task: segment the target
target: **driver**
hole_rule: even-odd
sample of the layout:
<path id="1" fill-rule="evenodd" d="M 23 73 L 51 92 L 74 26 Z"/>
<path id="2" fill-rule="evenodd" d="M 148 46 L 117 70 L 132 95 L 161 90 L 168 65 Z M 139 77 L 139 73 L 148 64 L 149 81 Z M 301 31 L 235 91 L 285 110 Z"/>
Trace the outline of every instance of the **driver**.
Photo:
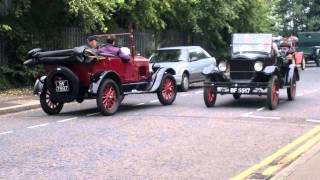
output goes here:
<path id="1" fill-rule="evenodd" d="M 127 48 L 120 48 L 116 46 L 115 45 L 116 37 L 113 35 L 108 35 L 107 38 L 107 44 L 102 47 L 98 49 L 99 54 L 102 55 L 108 56 L 109 55 L 119 56 L 122 59 L 128 61 L 130 60 L 130 50 Z"/>

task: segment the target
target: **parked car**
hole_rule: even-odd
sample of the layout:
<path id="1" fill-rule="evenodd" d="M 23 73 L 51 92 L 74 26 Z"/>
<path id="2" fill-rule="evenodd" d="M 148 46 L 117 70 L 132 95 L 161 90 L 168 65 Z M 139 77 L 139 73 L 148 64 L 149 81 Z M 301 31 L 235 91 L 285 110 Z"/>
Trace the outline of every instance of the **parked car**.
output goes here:
<path id="1" fill-rule="evenodd" d="M 231 59 L 226 62 L 220 62 L 218 67 L 208 67 L 204 69 L 203 73 L 206 77 L 204 85 L 204 101 L 207 107 L 214 107 L 217 98 L 217 94 L 232 94 L 235 99 L 239 99 L 243 95 L 267 95 L 266 103 L 270 110 L 274 109 L 277 107 L 279 100 L 279 89 L 287 89 L 287 95 L 289 100 L 294 100 L 296 92 L 296 83 L 299 79 L 299 73 L 293 59 L 285 58 L 276 55 L 275 51 L 272 47 L 272 34 L 233 34 Z"/>
<path id="2" fill-rule="evenodd" d="M 182 46 L 178 47 L 168 47 L 159 49 L 151 55 L 150 60 L 150 65 L 153 66 L 155 65 L 160 67 L 173 68 L 176 73 L 174 76 L 181 91 L 188 91 L 190 84 L 192 83 L 204 81 L 204 77 L 201 73 L 204 68 L 210 66 L 216 66 L 216 59 L 199 46 Z"/>
<path id="3" fill-rule="evenodd" d="M 174 77 L 175 71 L 171 68 L 164 67 L 154 68 L 152 73 L 149 70 L 149 60 L 141 56 L 135 56 L 135 42 L 131 33 L 125 33 L 121 34 L 112 34 L 118 37 L 125 37 L 130 40 L 131 56 L 129 61 L 123 61 L 120 57 L 111 55 L 100 55 L 88 48 L 77 48 L 64 50 L 43 52 L 39 49 L 31 50 L 28 54 L 28 60 L 24 63 L 29 66 L 36 65 L 44 65 L 45 69 L 45 74 L 36 81 L 34 88 L 34 94 L 40 95 L 40 101 L 42 109 L 48 114 L 58 114 L 63 107 L 64 103 L 75 101 L 81 103 L 85 99 L 95 98 L 98 108 L 103 115 L 111 115 L 118 111 L 119 106 L 125 95 L 141 93 L 156 93 L 160 102 L 164 105 L 169 105 L 173 103 L 176 97 L 177 91 L 176 81 Z M 105 38 L 111 35 L 99 35 L 99 38 Z"/>
<path id="4" fill-rule="evenodd" d="M 315 62 L 317 67 L 319 67 L 320 65 L 320 32 L 299 32 L 298 35 L 299 41 L 298 45 L 298 50 L 304 52 L 305 56 L 307 62 L 313 61 Z"/>

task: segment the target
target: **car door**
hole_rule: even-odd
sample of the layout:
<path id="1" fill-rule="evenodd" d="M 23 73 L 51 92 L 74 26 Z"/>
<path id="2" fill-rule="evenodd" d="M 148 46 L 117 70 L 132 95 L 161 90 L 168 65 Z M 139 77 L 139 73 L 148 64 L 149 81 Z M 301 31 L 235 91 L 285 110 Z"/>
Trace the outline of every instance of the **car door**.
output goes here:
<path id="1" fill-rule="evenodd" d="M 199 48 L 199 55 L 198 53 L 201 69 L 200 80 L 204 80 L 205 77 L 202 74 L 202 72 L 205 67 L 209 67 L 210 66 L 215 65 L 215 58 L 211 57 L 211 55 L 201 48 Z"/>
<path id="2" fill-rule="evenodd" d="M 195 48 L 191 49 L 189 49 L 189 54 L 190 64 L 189 69 L 190 67 L 190 81 L 193 82 L 198 81 L 202 78 L 201 75 L 202 69 L 204 66 L 204 65 L 200 58 L 200 53 L 199 49 Z"/>

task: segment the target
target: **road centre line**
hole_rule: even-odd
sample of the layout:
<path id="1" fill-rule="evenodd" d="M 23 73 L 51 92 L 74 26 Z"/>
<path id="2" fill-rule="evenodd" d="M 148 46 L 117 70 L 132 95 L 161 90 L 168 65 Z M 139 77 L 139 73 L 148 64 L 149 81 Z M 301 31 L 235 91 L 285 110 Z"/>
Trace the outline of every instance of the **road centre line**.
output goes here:
<path id="1" fill-rule="evenodd" d="M 265 108 L 266 107 L 262 107 L 256 110 L 259 111 L 257 112 L 264 110 Z"/>
<path id="2" fill-rule="evenodd" d="M 140 103 L 136 104 L 136 106 L 140 106 L 146 104 L 144 103 Z"/>
<path id="3" fill-rule="evenodd" d="M 31 129 L 45 126 L 49 125 L 49 123 L 45 123 L 37 125 L 26 127 L 29 129 Z"/>
<path id="4" fill-rule="evenodd" d="M 242 114 L 241 117 L 247 117 L 253 114 L 253 112 L 247 112 L 249 113 Z"/>
<path id="5" fill-rule="evenodd" d="M 267 168 L 267 169 L 262 172 L 262 175 L 267 176 L 273 175 L 275 173 L 284 167 L 292 162 L 299 157 L 305 152 L 315 145 L 317 143 L 320 141 L 320 134 L 317 134 L 316 136 L 309 140 L 294 151 L 279 161 L 277 164 Z"/>
<path id="6" fill-rule="evenodd" d="M 185 97 L 186 96 L 190 96 L 192 94 L 182 94 L 181 96 Z"/>
<path id="7" fill-rule="evenodd" d="M 158 102 L 158 100 L 151 100 L 150 103 L 154 103 Z"/>
<path id="8" fill-rule="evenodd" d="M 10 134 L 14 132 L 12 131 L 8 131 L 4 132 L 1 132 L 0 135 Z"/>
<path id="9" fill-rule="evenodd" d="M 272 119 L 279 120 L 282 118 L 280 117 L 274 117 L 268 116 L 270 117 L 266 116 L 262 116 L 252 115 L 247 115 L 249 116 L 245 116 L 249 118 L 264 119 Z"/>
<path id="10" fill-rule="evenodd" d="M 320 130 L 320 126 L 316 126 L 316 127 L 312 129 L 306 133 L 299 137 L 289 144 L 275 152 L 275 153 L 269 156 L 257 164 L 254 165 L 250 167 L 238 175 L 230 179 L 234 180 L 237 180 L 244 179 L 256 172 L 258 170 L 270 164 L 277 159 L 285 154 L 290 151 L 297 146 L 308 140 L 312 137 L 319 134 Z"/>
<path id="11" fill-rule="evenodd" d="M 59 123 L 67 122 L 73 120 L 78 119 L 78 117 L 72 117 L 74 118 L 70 118 L 57 121 Z M 87 114 L 87 116 L 88 116 L 88 115 Z"/>
<path id="12" fill-rule="evenodd" d="M 320 123 L 320 120 L 312 119 L 306 119 L 307 123 L 308 122 Z"/>

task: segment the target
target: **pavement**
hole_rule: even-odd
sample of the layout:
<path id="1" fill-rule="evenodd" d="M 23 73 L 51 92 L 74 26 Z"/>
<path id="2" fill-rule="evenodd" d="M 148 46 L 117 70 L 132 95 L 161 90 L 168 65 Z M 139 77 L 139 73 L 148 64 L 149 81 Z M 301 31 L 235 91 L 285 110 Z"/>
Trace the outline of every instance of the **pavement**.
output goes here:
<path id="1" fill-rule="evenodd" d="M 37 96 L 33 96 L 31 91 L 30 94 L 16 95 L 11 95 L 7 96 L 1 95 L 0 98 L 0 115 L 4 114 L 18 112 L 33 109 L 39 108 L 40 106 L 39 101 Z"/>
<path id="2" fill-rule="evenodd" d="M 263 179 L 278 178 L 287 179 L 291 178 L 302 179 L 312 178 L 318 175 L 307 171 L 317 170 L 319 159 L 320 119 L 320 88 L 318 78 L 320 68 L 311 67 L 300 74 L 302 78 L 297 87 L 297 96 L 295 101 L 288 101 L 285 90 L 280 91 L 280 104 L 276 110 L 271 111 L 266 108 L 265 97 L 253 96 L 244 96 L 239 100 L 234 100 L 232 96 L 218 96 L 216 107 L 207 109 L 203 101 L 202 88 L 192 88 L 187 92 L 179 93 L 173 105 L 162 107 L 155 94 L 134 95 L 125 97 L 119 111 L 114 116 L 108 117 L 102 116 L 97 109 L 95 100 L 87 100 L 80 104 L 74 103 L 65 105 L 60 115 L 50 116 L 46 115 L 39 107 L 38 98 L 33 96 L 0 97 L 0 108 L 11 109 L 17 109 L 12 113 L 0 114 L 0 179 L 217 179 Z M 25 106 L 31 108 L 17 113 L 19 106 Z"/>

